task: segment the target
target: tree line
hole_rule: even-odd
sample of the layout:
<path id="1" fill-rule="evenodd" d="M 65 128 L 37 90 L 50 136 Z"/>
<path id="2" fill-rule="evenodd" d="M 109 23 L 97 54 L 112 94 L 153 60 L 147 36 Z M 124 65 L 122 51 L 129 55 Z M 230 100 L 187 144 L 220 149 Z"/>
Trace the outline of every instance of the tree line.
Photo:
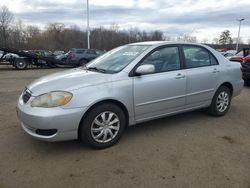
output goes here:
<path id="1" fill-rule="evenodd" d="M 37 49 L 54 51 L 55 50 L 62 50 L 67 51 L 72 48 L 87 48 L 87 32 L 80 29 L 78 26 L 74 25 L 67 27 L 62 23 L 48 23 L 43 30 L 36 26 L 23 24 L 22 21 L 15 21 L 14 15 L 10 12 L 6 6 L 2 6 L 0 9 L 0 46 L 10 48 L 26 50 L 33 50 Z M 114 24 L 107 28 L 102 27 L 96 28 L 92 28 L 90 34 L 90 40 L 91 48 L 94 48 L 104 50 L 109 50 L 118 46 L 135 42 L 147 41 L 170 40 L 197 42 L 196 36 L 186 34 L 175 37 L 171 37 L 165 36 L 163 32 L 158 30 L 150 31 L 146 31 L 136 28 L 124 29 L 120 29 L 118 25 Z M 234 49 L 234 43 L 229 30 L 224 30 L 218 38 L 215 38 L 213 44 L 210 45 L 216 48 L 219 47 Z M 207 43 L 205 39 L 202 43 Z"/>
<path id="2" fill-rule="evenodd" d="M 62 23 L 51 23 L 47 24 L 43 30 L 36 26 L 32 25 L 25 25 L 20 21 L 14 22 L 14 17 L 12 13 L 11 13 L 5 5 L 0 8 L 0 46 L 10 48 L 30 50 L 34 49 L 51 50 L 51 51 L 58 50 L 62 50 L 66 51 L 72 48 L 87 48 L 87 32 L 82 30 L 75 25 L 67 27 Z M 91 29 L 90 38 L 91 48 L 93 48 L 105 50 L 109 50 L 115 47 L 125 44 L 135 42 L 146 41 L 150 41 L 165 40 L 164 36 L 162 32 L 157 30 L 149 32 L 143 31 L 137 28 L 133 28 L 126 30 L 121 30 L 117 25 L 113 24 L 110 28 L 106 28 L 102 27 L 96 28 Z"/>

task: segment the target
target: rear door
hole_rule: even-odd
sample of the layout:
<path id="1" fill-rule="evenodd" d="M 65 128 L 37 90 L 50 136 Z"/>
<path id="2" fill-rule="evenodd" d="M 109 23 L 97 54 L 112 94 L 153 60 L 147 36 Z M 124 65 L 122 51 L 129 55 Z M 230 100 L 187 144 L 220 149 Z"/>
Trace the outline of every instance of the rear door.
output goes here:
<path id="1" fill-rule="evenodd" d="M 191 45 L 183 45 L 182 47 L 183 51 L 183 55 L 185 63 L 187 83 L 187 91 L 186 104 L 187 108 L 193 107 L 197 107 L 202 106 L 210 102 L 216 89 L 217 85 L 217 81 L 218 75 L 220 71 L 219 67 L 218 62 L 211 52 L 204 48 L 199 46 Z"/>
<path id="2" fill-rule="evenodd" d="M 87 50 L 85 56 L 86 54 L 86 58 L 90 61 L 96 58 L 97 56 L 96 51 L 94 50 Z"/>

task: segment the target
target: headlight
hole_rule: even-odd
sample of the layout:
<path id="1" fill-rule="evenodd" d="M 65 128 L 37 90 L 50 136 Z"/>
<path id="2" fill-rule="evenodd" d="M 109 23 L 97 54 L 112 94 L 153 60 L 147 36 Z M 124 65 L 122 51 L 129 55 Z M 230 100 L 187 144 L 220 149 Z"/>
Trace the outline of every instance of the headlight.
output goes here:
<path id="1" fill-rule="evenodd" d="M 71 99 L 73 95 L 71 93 L 62 91 L 53 91 L 55 92 L 51 92 L 35 97 L 31 103 L 31 106 L 34 107 L 42 107 L 47 108 L 61 106 L 67 104 Z"/>

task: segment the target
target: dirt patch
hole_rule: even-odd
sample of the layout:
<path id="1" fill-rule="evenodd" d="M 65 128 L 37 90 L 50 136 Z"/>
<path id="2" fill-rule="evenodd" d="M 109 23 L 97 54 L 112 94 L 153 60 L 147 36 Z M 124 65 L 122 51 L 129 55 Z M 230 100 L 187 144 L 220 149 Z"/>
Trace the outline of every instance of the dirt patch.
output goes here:
<path id="1" fill-rule="evenodd" d="M 227 143 L 234 144 L 235 143 L 234 139 L 228 136 L 223 136 L 222 138 L 227 141 L 229 142 Z"/>

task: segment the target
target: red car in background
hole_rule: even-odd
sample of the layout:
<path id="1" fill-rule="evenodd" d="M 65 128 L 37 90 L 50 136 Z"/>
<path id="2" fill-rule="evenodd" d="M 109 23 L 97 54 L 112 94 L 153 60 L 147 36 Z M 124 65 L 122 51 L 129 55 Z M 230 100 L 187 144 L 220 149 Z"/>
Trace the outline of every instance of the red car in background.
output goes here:
<path id="1" fill-rule="evenodd" d="M 241 62 L 239 63 L 243 62 L 243 60 L 244 54 L 243 56 L 243 51 L 241 51 L 234 56 L 229 59 L 231 61 L 232 61 Z"/>
<path id="2" fill-rule="evenodd" d="M 242 69 L 242 73 L 243 79 L 245 81 L 245 85 L 250 85 L 250 55 L 249 55 L 245 57 L 244 57 L 241 64 L 242 66 L 241 71 Z"/>
<path id="3" fill-rule="evenodd" d="M 243 58 L 243 63 L 248 62 L 250 62 L 250 55 L 247 56 Z"/>

